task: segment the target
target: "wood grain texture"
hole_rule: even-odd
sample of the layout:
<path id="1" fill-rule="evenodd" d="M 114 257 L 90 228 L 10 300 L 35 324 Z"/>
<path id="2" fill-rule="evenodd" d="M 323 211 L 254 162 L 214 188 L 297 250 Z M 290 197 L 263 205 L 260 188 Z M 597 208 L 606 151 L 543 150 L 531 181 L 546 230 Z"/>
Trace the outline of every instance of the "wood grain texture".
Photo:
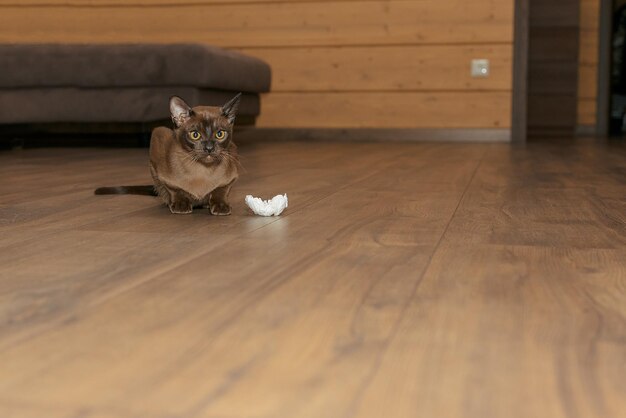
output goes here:
<path id="1" fill-rule="evenodd" d="M 584 98 L 579 98 L 577 105 L 577 125 L 595 125 L 597 120 L 597 114 L 596 112 L 597 106 L 595 98 L 590 99 Z"/>
<path id="2" fill-rule="evenodd" d="M 579 43 L 580 47 L 579 54 L 578 105 L 578 125 L 596 125 L 596 104 L 591 104 L 597 97 L 598 42 L 599 30 L 599 12 L 600 0 L 580 0 L 580 32 Z"/>
<path id="3" fill-rule="evenodd" d="M 233 216 L 216 218 L 200 211 L 188 216 L 174 216 L 154 198 L 137 196 L 92 196 L 96 185 L 148 181 L 146 150 L 25 150 L 0 153 L 0 185 L 0 411 L 1 417 L 106 418 L 390 417 L 433 416 L 449 418 L 499 416 L 522 418 L 533 416 L 602 418 L 623 416 L 626 411 L 626 310 L 625 144 L 570 140 L 561 144 L 530 144 L 522 148 L 502 144 L 252 143 L 240 147 L 247 172 L 235 187 Z M 242 202 L 246 192 L 268 196 L 286 190 L 291 205 L 279 219 L 250 216 Z"/>
<path id="4" fill-rule="evenodd" d="M 510 128 L 510 92 L 442 92 L 426 93 L 372 92 L 368 93 L 350 92 L 347 93 L 275 93 L 262 96 L 262 114 L 257 120 L 258 127 L 276 127 L 297 128 L 310 127 L 349 128 L 378 127 L 390 124 L 395 128 Z"/>
<path id="5" fill-rule="evenodd" d="M 595 99 L 597 96 L 598 78 L 598 69 L 597 54 L 593 56 L 593 61 L 583 61 L 579 63 L 578 70 L 578 96 L 579 100 L 588 99 Z"/>
<path id="6" fill-rule="evenodd" d="M 53 6 L 62 7 L 69 6 L 98 7 L 119 6 L 123 7 L 128 6 L 161 6 L 178 7 L 182 4 L 191 5 L 212 5 L 235 4 L 242 4 L 259 3 L 263 4 L 272 3 L 286 3 L 309 2 L 314 1 L 319 3 L 340 1 L 344 2 L 357 1 L 364 1 L 362 0 L 96 0 L 98 1 L 90 0 L 4 0 L 2 4 L 4 5 L 28 7 L 37 6 Z M 386 0 L 389 1 L 407 1 L 405 0 Z"/>
<path id="7" fill-rule="evenodd" d="M 233 49 L 265 59 L 273 66 L 273 92 L 294 92 L 289 114 L 271 105 L 275 100 L 284 105 L 285 96 L 271 100 L 263 110 L 270 127 L 292 127 L 297 119 L 307 124 L 311 119 L 308 109 L 301 109 L 297 93 L 338 91 L 355 93 L 374 92 L 364 101 L 372 103 L 385 92 L 432 92 L 430 96 L 445 103 L 451 92 L 487 91 L 500 93 L 497 108 L 510 109 L 512 64 L 513 0 L 500 1 L 480 0 L 469 3 L 461 0 L 446 1 L 430 0 L 305 0 L 185 0 L 103 0 L 28 0 L 0 2 L 0 42 L 47 42 L 112 43 L 145 42 L 152 43 L 199 42 Z M 318 118 L 319 128 L 363 126 L 362 116 L 351 108 L 334 109 L 337 118 L 328 124 Z M 479 121 L 464 127 L 482 124 L 483 115 L 467 115 L 476 105 L 469 103 L 455 105 L 456 113 L 444 112 L 452 122 L 448 128 L 459 126 L 458 120 L 470 120 L 475 116 Z M 484 79 L 470 78 L 470 61 L 473 57 L 491 59 L 491 77 Z M 378 128 L 399 128 L 409 126 L 431 126 L 418 122 L 377 118 Z M 416 116 L 416 120 L 431 118 L 431 112 Z M 410 105 L 421 99 L 402 99 L 402 103 Z M 325 106 L 325 100 L 310 105 Z M 434 92 L 445 92 L 441 97 Z"/>
<path id="8" fill-rule="evenodd" d="M 134 6 L 76 7 L 38 6 L 31 8 L 11 6 L 0 7 L 0 42 L 42 42 L 203 42 L 225 47 L 248 47 L 324 45 L 375 45 L 395 43 L 412 44 L 445 43 L 512 42 L 512 1 L 499 2 L 483 1 L 470 4 L 460 0 L 451 2 L 426 1 L 298 2 L 257 4 L 253 3 L 204 5 L 184 4 L 174 7 L 158 6 Z M 182 22 L 178 26 L 170 22 Z M 28 24 L 28 30 L 24 30 L 24 24 Z"/>
<path id="9" fill-rule="evenodd" d="M 384 46 L 320 48 L 268 48 L 242 49 L 243 53 L 261 58 L 270 64 L 273 73 L 272 91 L 446 91 L 454 90 L 470 91 L 511 91 L 511 68 L 512 46 L 507 45 L 488 45 Z M 470 61 L 475 58 L 490 59 L 490 78 L 472 78 L 470 72 Z"/>

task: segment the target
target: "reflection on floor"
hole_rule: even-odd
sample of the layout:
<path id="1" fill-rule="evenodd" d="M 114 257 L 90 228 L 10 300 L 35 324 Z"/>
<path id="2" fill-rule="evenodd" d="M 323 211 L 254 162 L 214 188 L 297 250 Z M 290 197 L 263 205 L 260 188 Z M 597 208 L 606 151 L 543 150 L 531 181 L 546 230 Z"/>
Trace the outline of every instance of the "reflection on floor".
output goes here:
<path id="1" fill-rule="evenodd" d="M 572 145 L 533 145 L 517 148 L 503 144 L 263 143 L 240 148 L 246 172 L 234 188 L 232 217 L 211 217 L 206 211 L 174 216 L 153 197 L 92 195 L 96 186 L 149 183 L 146 149 L 37 149 L 0 152 L 0 339 L 0 416 L 21 418 L 204 417 L 214 418 L 295 417 L 617 417 L 626 414 L 626 146 L 585 141 Z M 242 201 L 246 194 L 267 197 L 287 192 L 290 206 L 279 219 L 251 216 Z"/>

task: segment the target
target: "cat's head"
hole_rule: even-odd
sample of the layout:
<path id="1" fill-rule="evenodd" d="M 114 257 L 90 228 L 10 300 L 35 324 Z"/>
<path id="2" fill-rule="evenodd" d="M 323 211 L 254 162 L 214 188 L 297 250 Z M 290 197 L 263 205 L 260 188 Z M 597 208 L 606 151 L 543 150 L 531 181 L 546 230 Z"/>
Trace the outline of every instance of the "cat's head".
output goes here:
<path id="1" fill-rule="evenodd" d="M 229 155 L 229 151 L 234 145 L 232 140 L 234 123 L 241 98 L 241 92 L 222 106 L 199 106 L 192 108 L 180 97 L 174 96 L 170 99 L 170 110 L 172 120 L 176 126 L 175 131 L 181 145 L 193 155 L 194 159 L 208 163 L 219 162 Z"/>

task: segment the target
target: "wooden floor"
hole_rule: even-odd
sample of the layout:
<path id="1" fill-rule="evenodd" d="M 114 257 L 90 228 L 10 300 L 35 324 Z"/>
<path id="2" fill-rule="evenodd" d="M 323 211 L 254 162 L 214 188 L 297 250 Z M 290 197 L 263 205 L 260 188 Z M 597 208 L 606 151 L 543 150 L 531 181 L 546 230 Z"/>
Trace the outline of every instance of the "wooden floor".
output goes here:
<path id="1" fill-rule="evenodd" d="M 504 144 L 266 143 L 241 147 L 246 173 L 234 189 L 234 214 L 229 217 L 213 217 L 203 210 L 187 216 L 173 215 L 154 198 L 137 196 L 93 196 L 96 186 L 149 183 L 146 149 L 39 149 L 0 152 L 0 417 L 6 418 L 294 418 L 531 417 L 614 418 L 626 416 L 626 145 L 579 140 L 575 145 L 557 144 L 513 148 Z M 287 192 L 291 205 L 279 219 L 251 216 L 242 202 L 246 193 L 267 197 Z"/>

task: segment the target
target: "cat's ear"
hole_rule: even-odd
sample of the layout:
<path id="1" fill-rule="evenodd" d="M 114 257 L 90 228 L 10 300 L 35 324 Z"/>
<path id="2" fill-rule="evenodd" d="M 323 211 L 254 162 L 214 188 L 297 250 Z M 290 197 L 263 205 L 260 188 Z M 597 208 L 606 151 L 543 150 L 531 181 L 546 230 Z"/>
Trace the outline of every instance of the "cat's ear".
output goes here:
<path id="1" fill-rule="evenodd" d="M 239 93 L 224 105 L 222 107 L 222 115 L 226 117 L 231 124 L 234 123 L 237 113 L 241 98 L 242 94 L 243 93 Z"/>
<path id="2" fill-rule="evenodd" d="M 170 99 L 170 111 L 172 120 L 178 128 L 193 115 L 193 111 L 191 108 L 184 100 L 177 96 L 172 96 Z"/>

